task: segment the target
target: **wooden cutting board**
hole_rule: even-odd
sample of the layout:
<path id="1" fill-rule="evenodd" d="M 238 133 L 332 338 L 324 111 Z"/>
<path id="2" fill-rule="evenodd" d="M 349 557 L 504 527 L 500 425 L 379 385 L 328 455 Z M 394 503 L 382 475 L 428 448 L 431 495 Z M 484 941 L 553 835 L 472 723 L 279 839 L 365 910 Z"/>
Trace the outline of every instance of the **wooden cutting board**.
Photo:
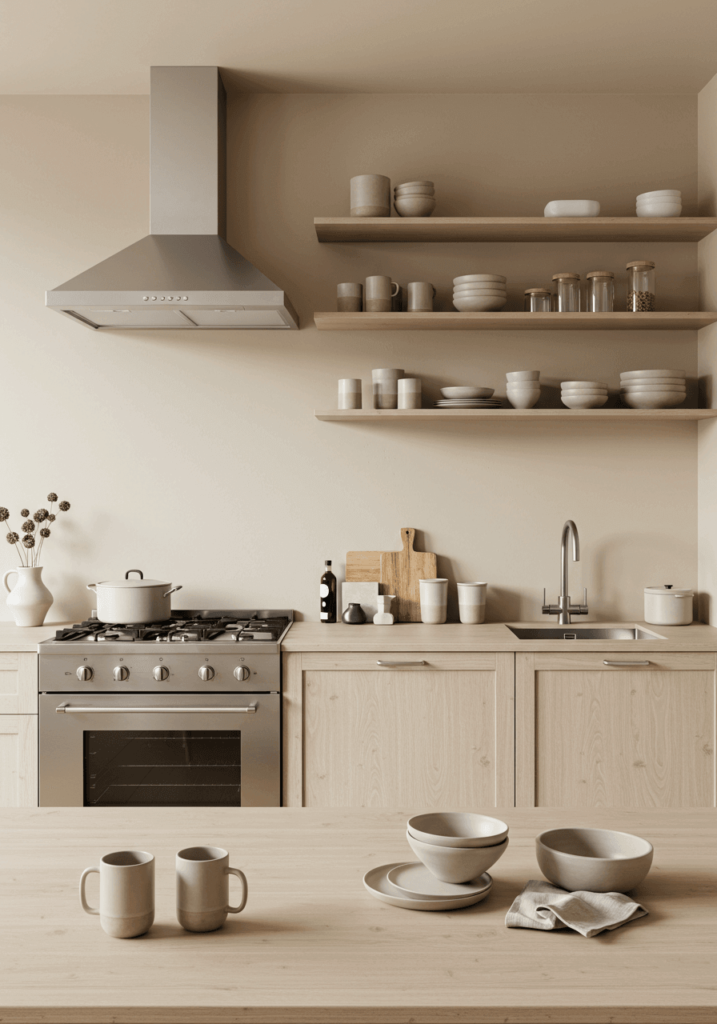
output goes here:
<path id="1" fill-rule="evenodd" d="M 384 552 L 378 551 L 350 551 L 346 553 L 345 574 L 346 582 L 380 582 L 381 576 L 381 558 Z"/>
<path id="2" fill-rule="evenodd" d="M 421 621 L 419 579 L 437 578 L 437 559 L 435 553 L 419 552 L 414 551 L 415 528 L 402 528 L 403 551 L 397 552 L 384 552 L 380 558 L 381 570 L 380 578 L 382 593 L 387 594 L 395 594 L 396 598 L 391 609 L 396 621 Z"/>

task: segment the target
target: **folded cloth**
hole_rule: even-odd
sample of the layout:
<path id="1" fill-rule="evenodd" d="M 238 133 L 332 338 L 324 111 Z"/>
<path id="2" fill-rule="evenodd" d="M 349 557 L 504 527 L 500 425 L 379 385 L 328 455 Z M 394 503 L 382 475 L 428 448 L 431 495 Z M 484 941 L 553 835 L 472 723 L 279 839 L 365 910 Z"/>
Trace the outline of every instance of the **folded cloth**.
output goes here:
<path id="1" fill-rule="evenodd" d="M 506 927 L 521 927 L 543 930 L 553 930 L 568 927 L 587 937 L 593 937 L 605 930 L 612 930 L 646 915 L 649 911 L 625 895 L 617 892 L 599 893 L 584 891 L 568 892 L 547 882 L 532 879 L 515 899 L 506 916 Z"/>

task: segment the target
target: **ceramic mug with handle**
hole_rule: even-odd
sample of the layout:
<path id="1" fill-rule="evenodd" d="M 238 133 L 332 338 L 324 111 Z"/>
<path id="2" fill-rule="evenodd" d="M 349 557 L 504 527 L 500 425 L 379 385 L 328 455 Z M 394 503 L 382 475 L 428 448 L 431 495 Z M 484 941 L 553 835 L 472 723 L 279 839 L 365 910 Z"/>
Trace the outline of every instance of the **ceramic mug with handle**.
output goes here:
<path id="1" fill-rule="evenodd" d="M 155 860 L 153 854 L 143 851 L 128 850 L 109 853 L 102 857 L 99 866 L 86 868 L 81 875 L 79 889 L 81 906 L 87 914 L 100 916 L 101 927 L 108 935 L 119 938 L 132 938 L 146 933 L 154 922 Z M 95 872 L 100 875 L 99 898 L 99 907 L 95 908 L 87 903 L 85 889 L 87 876 Z"/>
<path id="2" fill-rule="evenodd" d="M 246 905 L 248 894 L 248 885 L 245 875 L 240 869 L 229 866 L 229 853 L 222 848 L 207 846 L 198 846 L 181 850 L 176 854 L 176 896 L 178 921 L 186 930 L 194 932 L 205 932 L 217 930 L 223 926 L 228 913 L 236 914 L 241 912 Z M 229 906 L 229 875 L 236 875 L 242 881 L 242 896 L 239 906 Z"/>
<path id="3" fill-rule="evenodd" d="M 387 276 L 377 275 L 366 278 L 364 290 L 364 309 L 368 312 L 380 312 L 387 313 L 392 311 L 392 300 L 398 296 L 400 285 Z"/>

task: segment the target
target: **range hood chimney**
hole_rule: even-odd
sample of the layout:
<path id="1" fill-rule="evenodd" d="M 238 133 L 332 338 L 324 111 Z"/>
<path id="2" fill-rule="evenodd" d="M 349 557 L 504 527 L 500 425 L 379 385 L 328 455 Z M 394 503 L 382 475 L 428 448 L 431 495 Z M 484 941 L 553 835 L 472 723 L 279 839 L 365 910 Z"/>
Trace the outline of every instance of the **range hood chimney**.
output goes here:
<path id="1" fill-rule="evenodd" d="M 226 95 L 218 67 L 152 67 L 151 72 L 150 107 L 150 234 L 46 294 L 46 306 L 92 329 L 297 329 L 299 320 L 286 294 L 226 242 Z"/>

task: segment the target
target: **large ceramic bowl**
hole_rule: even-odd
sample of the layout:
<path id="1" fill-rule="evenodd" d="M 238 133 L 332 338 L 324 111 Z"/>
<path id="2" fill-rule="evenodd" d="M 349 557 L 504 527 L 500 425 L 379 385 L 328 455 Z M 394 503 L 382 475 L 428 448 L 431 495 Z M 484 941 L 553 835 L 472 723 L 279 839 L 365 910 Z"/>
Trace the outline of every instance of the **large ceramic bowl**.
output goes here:
<path id="1" fill-rule="evenodd" d="M 478 312 L 497 311 L 502 310 L 507 303 L 507 297 L 486 295 L 487 296 L 470 295 L 472 296 L 455 296 L 453 300 L 453 304 L 457 310 L 462 311 Z"/>
<path id="2" fill-rule="evenodd" d="M 456 386 L 454 387 L 446 387 L 441 389 L 441 395 L 446 399 L 462 399 L 491 398 L 494 393 L 494 389 L 490 388 L 471 386 Z"/>
<path id="3" fill-rule="evenodd" d="M 505 285 L 507 281 L 506 277 L 501 275 L 481 274 L 465 275 L 453 279 L 453 285 L 458 286 L 463 284 L 476 283 L 496 282 Z"/>
<path id="4" fill-rule="evenodd" d="M 543 832 L 536 839 L 536 855 L 541 871 L 550 882 L 569 891 L 614 892 L 627 892 L 639 884 L 649 872 L 653 857 L 653 847 L 648 841 L 631 834 L 601 829 L 579 828 L 563 828 Z"/>
<path id="5" fill-rule="evenodd" d="M 507 848 L 509 839 L 504 839 L 502 843 L 489 847 L 464 849 L 430 845 L 419 841 L 407 831 L 406 838 L 413 851 L 431 873 L 444 882 L 459 883 L 466 882 L 478 877 L 492 866 L 503 854 Z"/>
<path id="6" fill-rule="evenodd" d="M 599 408 L 606 404 L 608 398 L 608 394 L 572 394 L 563 392 L 561 395 L 561 400 L 564 405 L 571 409 L 588 409 Z"/>
<path id="7" fill-rule="evenodd" d="M 430 216 L 435 209 L 436 201 L 434 197 L 425 195 L 408 195 L 394 197 L 394 207 L 399 216 L 412 217 L 419 217 Z"/>
<path id="8" fill-rule="evenodd" d="M 540 370 L 526 370 L 524 371 L 514 371 L 506 373 L 506 379 L 509 383 L 528 382 L 535 382 L 539 381 L 540 375 Z"/>
<path id="9" fill-rule="evenodd" d="M 622 399 L 629 407 L 637 409 L 655 409 L 676 407 L 684 403 L 686 396 L 684 392 L 680 393 L 661 391 L 631 391 L 622 395 Z"/>
<path id="10" fill-rule="evenodd" d="M 642 370 L 625 371 L 620 374 L 621 381 L 628 381 L 636 378 L 647 377 L 652 377 L 660 379 L 668 377 L 677 377 L 684 379 L 686 375 L 685 371 L 673 369 L 646 369 Z"/>
<path id="11" fill-rule="evenodd" d="M 466 812 L 431 812 L 414 816 L 407 823 L 408 830 L 417 840 L 432 845 L 454 848 L 474 848 L 497 845 L 507 837 L 509 829 L 507 824 L 501 820 L 482 814 Z"/>

